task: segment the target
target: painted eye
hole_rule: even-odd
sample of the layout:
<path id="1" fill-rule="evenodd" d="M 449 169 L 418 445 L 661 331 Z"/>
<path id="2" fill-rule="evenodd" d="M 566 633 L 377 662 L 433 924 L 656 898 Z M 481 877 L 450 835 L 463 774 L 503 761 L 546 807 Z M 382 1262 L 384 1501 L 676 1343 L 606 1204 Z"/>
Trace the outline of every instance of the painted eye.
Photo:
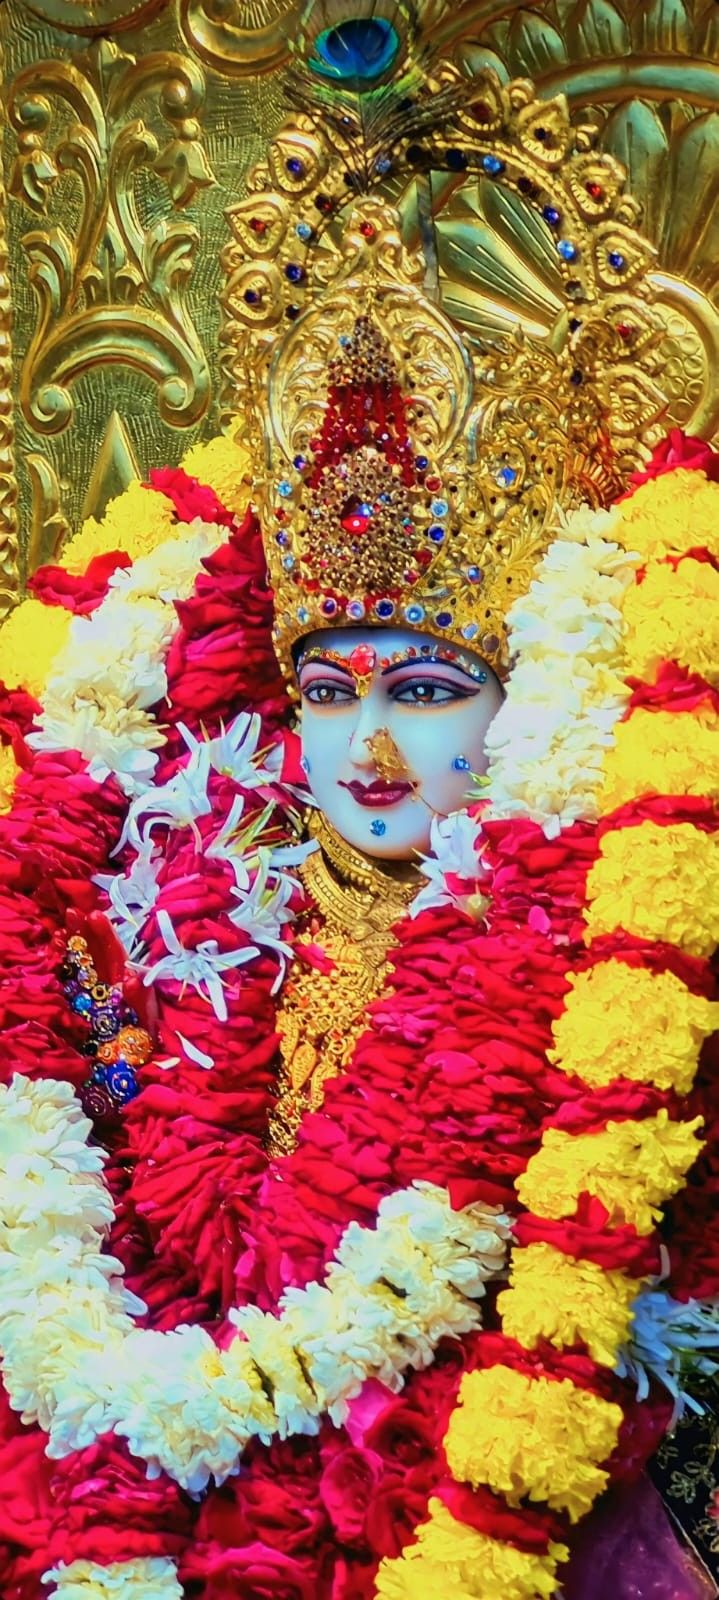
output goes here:
<path id="1" fill-rule="evenodd" d="M 440 683 L 429 680 L 415 680 L 402 684 L 392 696 L 397 704 L 432 705 L 446 704 L 469 697 L 468 693 L 458 687 L 444 682 Z"/>
<path id="2" fill-rule="evenodd" d="M 305 688 L 301 689 L 302 697 L 311 704 L 322 706 L 345 704 L 351 703 L 355 698 L 353 691 L 348 687 L 332 682 L 313 681 Z"/>

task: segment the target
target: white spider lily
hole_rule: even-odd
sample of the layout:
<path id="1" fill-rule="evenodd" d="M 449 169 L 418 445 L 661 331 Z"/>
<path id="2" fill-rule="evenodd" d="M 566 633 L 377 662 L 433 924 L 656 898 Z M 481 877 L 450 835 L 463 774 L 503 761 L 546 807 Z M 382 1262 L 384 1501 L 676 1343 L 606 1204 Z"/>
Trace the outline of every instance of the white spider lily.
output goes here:
<path id="1" fill-rule="evenodd" d="M 446 817 L 433 819 L 430 831 L 432 854 L 422 858 L 420 865 L 421 872 L 428 880 L 427 886 L 421 889 L 410 906 L 410 915 L 414 917 L 429 908 L 453 904 L 474 914 L 481 909 L 479 891 L 458 895 L 448 882 L 448 877 L 456 878 L 469 885 L 476 885 L 484 873 L 479 852 L 481 829 L 479 822 L 465 811 L 458 811 Z"/>
<path id="2" fill-rule="evenodd" d="M 255 945 L 228 952 L 221 952 L 216 939 L 203 940 L 195 949 L 188 949 L 181 944 L 168 914 L 164 909 L 157 912 L 157 924 L 168 953 L 152 964 L 144 974 L 143 981 L 146 987 L 159 980 L 173 979 L 183 985 L 192 987 L 211 1004 L 218 1020 L 224 1022 L 228 1015 L 221 974 L 247 963 L 261 953 Z"/>
<path id="3" fill-rule="evenodd" d="M 124 875 L 98 874 L 93 880 L 108 896 L 110 903 L 108 917 L 130 958 L 137 953 L 141 929 L 154 907 L 159 891 L 157 879 L 162 862 L 161 856 L 152 838 L 142 841 L 136 857 Z"/>
<path id="4" fill-rule="evenodd" d="M 273 950 L 279 956 L 280 966 L 278 976 L 273 988 L 275 993 L 285 974 L 287 961 L 292 955 L 291 947 L 281 937 L 281 927 L 294 919 L 288 902 L 296 885 L 290 877 L 275 878 L 270 887 L 270 867 L 269 852 L 260 849 L 258 869 L 254 881 L 247 892 L 236 886 L 230 891 L 239 903 L 229 914 L 229 920 L 259 945 Z"/>
<path id="5" fill-rule="evenodd" d="M 257 745 L 261 729 L 261 717 L 257 714 L 240 713 L 226 730 L 221 723 L 221 733 L 211 739 L 198 740 L 185 724 L 179 723 L 178 728 L 193 758 L 201 751 L 206 751 L 211 769 L 220 774 L 231 778 L 238 784 L 246 788 L 255 788 L 274 781 L 276 772 L 262 765 L 262 751 L 257 759 Z"/>
<path id="6" fill-rule="evenodd" d="M 712 1376 L 719 1371 L 719 1302 L 677 1301 L 667 1292 L 656 1287 L 648 1287 L 639 1294 L 634 1304 L 628 1343 L 620 1352 L 615 1369 L 620 1377 L 633 1379 L 637 1386 L 637 1398 L 641 1401 L 647 1397 L 652 1379 L 659 1381 L 673 1397 L 674 1406 L 671 1428 L 687 1410 L 701 1414 L 704 1408 L 697 1396 L 691 1393 L 692 1381 L 701 1375 Z"/>
<path id="7" fill-rule="evenodd" d="M 212 804 L 208 794 L 210 763 L 208 746 L 200 744 L 185 767 L 179 769 L 167 783 L 140 796 L 130 806 L 120 840 L 112 854 L 119 854 L 128 841 L 138 851 L 156 823 L 172 828 L 191 827 L 200 848 L 201 837 L 195 820 L 210 813 Z"/>

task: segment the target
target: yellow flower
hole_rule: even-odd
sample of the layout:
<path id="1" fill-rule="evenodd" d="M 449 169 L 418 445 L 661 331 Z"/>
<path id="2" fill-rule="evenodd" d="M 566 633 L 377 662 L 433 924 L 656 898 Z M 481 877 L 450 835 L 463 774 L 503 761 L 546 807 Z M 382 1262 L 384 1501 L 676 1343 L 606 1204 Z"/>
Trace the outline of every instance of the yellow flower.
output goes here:
<path id="1" fill-rule="evenodd" d="M 568 1074 L 575 1074 L 593 1089 L 604 1087 L 619 1077 L 687 1094 L 694 1080 L 700 1048 L 705 1037 L 719 1027 L 719 1005 L 693 994 L 675 974 L 632 967 L 619 960 L 608 960 L 582 973 L 570 974 L 571 989 L 565 1000 L 565 1010 L 554 1024 L 554 1047 L 548 1053 L 550 1060 Z"/>
<path id="2" fill-rule="evenodd" d="M 607 1271 L 592 1261 L 576 1259 L 542 1241 L 513 1252 L 509 1288 L 498 1297 L 498 1308 L 502 1316 L 503 1333 L 517 1340 L 527 1349 L 533 1349 L 541 1339 L 547 1339 L 559 1350 L 583 1341 L 595 1361 L 613 1368 L 619 1347 L 627 1340 L 631 1319 L 633 1302 L 641 1286 L 639 1282 L 616 1270 Z"/>
<path id="3" fill-rule="evenodd" d="M 553 1509 L 566 1511 L 573 1522 L 586 1513 L 605 1486 L 609 1475 L 600 1465 L 614 1450 L 623 1415 L 621 1407 L 577 1386 L 568 1379 L 557 1380 L 526 1376 L 499 1364 L 487 1370 L 465 1373 L 460 1386 L 459 1401 L 453 1412 L 445 1440 L 446 1459 L 455 1478 L 476 1486 L 484 1484 L 516 1505 L 524 1497 L 549 1504 Z"/>
<path id="4" fill-rule="evenodd" d="M 628 720 L 617 725 L 614 731 L 614 746 L 605 757 L 604 783 L 600 798 L 601 811 L 605 814 L 631 800 L 649 794 L 706 796 L 713 799 L 719 797 L 719 716 L 709 706 L 701 706 L 692 712 L 651 711 L 639 707 Z"/>
<path id="5" fill-rule="evenodd" d="M 10 689 L 21 687 L 39 699 L 52 672 L 56 659 L 66 644 L 73 615 L 63 607 L 46 605 L 35 598 L 27 598 L 11 612 L 0 630 L 0 680 Z"/>
<path id="6" fill-rule="evenodd" d="M 719 942 L 719 834 L 706 833 L 687 822 L 664 826 L 647 821 L 603 835 L 599 856 L 588 875 L 585 920 L 589 938 L 620 929 L 642 938 L 667 941 L 696 956 L 711 956 Z"/>
<path id="7" fill-rule="evenodd" d="M 685 557 L 674 570 L 669 564 L 650 563 L 643 581 L 627 591 L 622 608 L 626 630 L 624 669 L 627 675 L 653 681 L 662 660 L 673 660 L 690 670 L 700 673 L 711 683 L 719 683 L 719 573 L 708 563 Z"/>
<path id="8" fill-rule="evenodd" d="M 705 548 L 714 555 L 719 555 L 719 485 L 709 482 L 703 472 L 681 468 L 642 485 L 627 501 L 622 501 L 618 507 L 620 515 L 612 528 L 612 535 L 625 549 L 639 552 L 644 558 L 661 557 L 671 553 L 682 553 L 694 548 Z"/>
<path id="9" fill-rule="evenodd" d="M 0 814 L 8 812 L 12 806 L 17 775 L 21 770 L 15 758 L 12 748 L 9 744 L 8 746 L 0 747 Z"/>
<path id="10" fill-rule="evenodd" d="M 375 1600 L 500 1600 L 550 1600 L 557 1587 L 556 1567 L 568 1558 L 567 1546 L 550 1543 L 546 1554 L 538 1555 L 520 1551 L 510 1545 L 483 1534 L 454 1518 L 440 1500 L 431 1498 L 428 1505 L 429 1519 L 418 1527 L 416 1543 L 406 1546 L 398 1558 L 386 1558 L 380 1563 L 375 1582 Z"/>
<path id="11" fill-rule="evenodd" d="M 572 1216 L 583 1191 L 600 1199 L 609 1212 L 609 1227 L 632 1223 L 640 1234 L 650 1233 L 661 1214 L 659 1207 L 682 1187 L 684 1176 L 701 1152 L 695 1136 L 703 1120 L 699 1117 L 685 1123 L 671 1121 L 663 1107 L 654 1118 L 609 1123 L 600 1131 L 574 1135 L 552 1127 L 543 1134 L 542 1144 L 515 1185 L 521 1203 L 541 1216 L 555 1219 Z"/>
<path id="12" fill-rule="evenodd" d="M 188 452 L 182 463 L 184 470 L 203 484 L 211 487 L 228 510 L 240 516 L 244 515 L 251 498 L 251 461 L 248 449 L 230 434 L 223 434 L 205 443 L 195 444 Z M 238 418 L 235 425 L 238 430 L 242 423 Z"/>
<path id="13" fill-rule="evenodd" d="M 82 574 L 95 556 L 116 550 L 123 551 L 132 559 L 149 554 L 158 544 L 174 535 L 183 536 L 178 527 L 172 502 L 163 494 L 147 488 L 135 479 L 124 492 L 109 503 L 101 523 L 92 518 L 87 520 L 80 531 L 66 546 L 60 559 L 60 565 L 73 574 Z"/>

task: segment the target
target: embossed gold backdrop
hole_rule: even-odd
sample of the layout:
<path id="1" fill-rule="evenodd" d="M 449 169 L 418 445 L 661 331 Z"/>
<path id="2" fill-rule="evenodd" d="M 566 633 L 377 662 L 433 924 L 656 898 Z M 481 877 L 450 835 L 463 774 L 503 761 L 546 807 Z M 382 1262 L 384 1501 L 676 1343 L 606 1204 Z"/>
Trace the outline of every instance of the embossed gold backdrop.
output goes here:
<path id="1" fill-rule="evenodd" d="M 26 572 L 56 554 L 67 532 L 139 471 L 180 458 L 194 440 L 218 430 L 222 403 L 219 345 L 222 250 L 232 236 L 226 213 L 245 191 L 246 176 L 285 114 L 283 95 L 288 43 L 303 7 L 270 0 L 7 0 L 0 8 L 5 108 L 2 213 L 9 263 L 0 237 L 0 581 L 3 609 L 13 602 Z M 713 0 L 552 0 L 531 6 L 487 0 L 417 0 L 421 23 L 469 75 L 489 64 L 502 77 L 532 76 L 544 96 L 565 92 L 573 110 L 603 123 L 602 144 L 625 164 L 644 215 L 644 231 L 657 247 L 657 282 L 672 335 L 664 378 L 675 418 L 710 435 L 719 427 L 719 115 L 719 5 Z M 403 196 L 407 243 L 433 218 L 437 273 L 446 307 L 476 336 L 495 335 L 519 320 L 536 333 L 551 329 L 557 305 L 556 263 L 503 190 L 446 178 L 417 181 Z"/>

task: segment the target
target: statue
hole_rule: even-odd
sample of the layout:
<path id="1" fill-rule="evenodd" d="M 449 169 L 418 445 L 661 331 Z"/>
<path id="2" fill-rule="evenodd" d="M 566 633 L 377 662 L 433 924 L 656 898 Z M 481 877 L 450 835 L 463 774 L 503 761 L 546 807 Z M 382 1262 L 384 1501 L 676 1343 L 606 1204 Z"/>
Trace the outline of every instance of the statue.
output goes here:
<path id="1" fill-rule="evenodd" d="M 3 1595 L 136 1600 L 398 1600 L 617 1595 L 700 1600 L 710 1592 L 644 1486 L 625 1496 L 714 1363 L 718 1254 L 710 1215 L 717 1159 L 710 1041 L 719 1021 L 709 960 L 719 940 L 715 653 L 719 458 L 697 440 L 661 440 L 661 344 L 642 241 L 618 170 L 557 102 L 487 75 L 480 100 L 441 66 L 359 127 L 359 93 L 299 102 L 234 215 L 225 301 L 228 387 L 245 405 L 241 435 L 206 451 L 207 474 L 159 470 L 43 570 L 0 642 L 0 666 L 48 613 L 53 661 L 36 697 L 11 683 L 3 714 L 9 806 L 1 821 L 7 1031 L 0 1122 L 0 1334 L 6 1395 L 0 1468 L 9 1485 L 0 1524 Z M 525 338 L 472 350 L 425 288 L 426 265 L 402 243 L 400 214 L 378 186 L 396 160 L 430 164 L 509 186 L 564 267 L 555 348 Z"/>

